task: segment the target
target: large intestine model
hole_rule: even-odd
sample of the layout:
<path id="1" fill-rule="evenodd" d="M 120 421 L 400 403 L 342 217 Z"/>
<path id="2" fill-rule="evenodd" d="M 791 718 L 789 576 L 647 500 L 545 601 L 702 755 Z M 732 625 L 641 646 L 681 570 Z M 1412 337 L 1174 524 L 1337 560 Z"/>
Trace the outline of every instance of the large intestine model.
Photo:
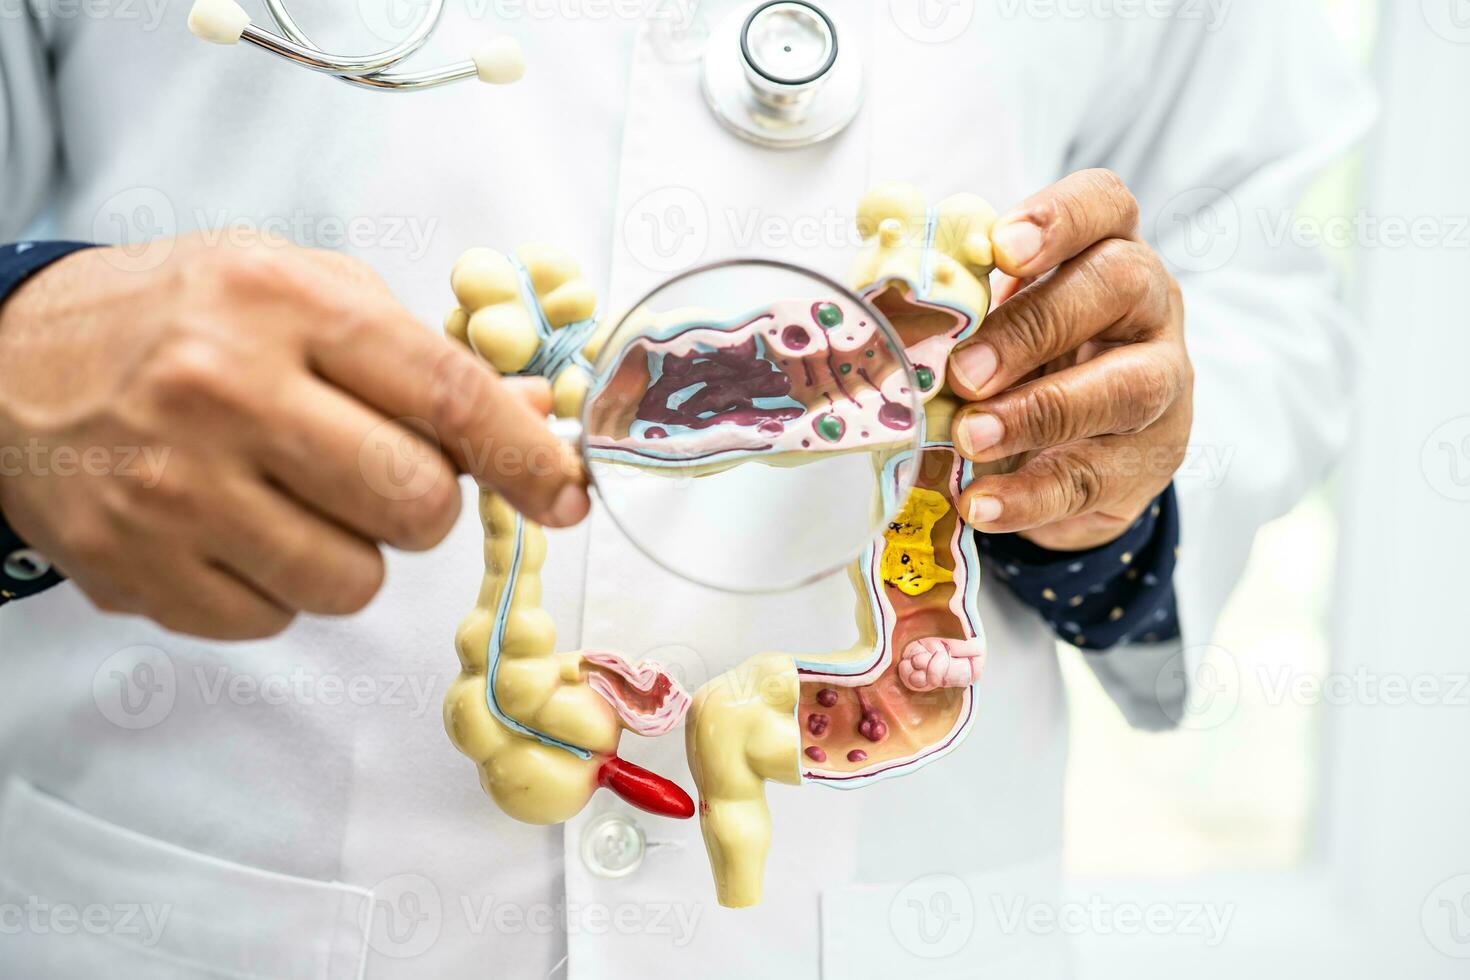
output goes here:
<path id="1" fill-rule="evenodd" d="M 911 186 L 888 183 L 865 194 L 857 211 L 862 247 L 851 282 L 893 325 L 915 370 L 876 377 L 855 372 L 880 336 L 848 302 L 782 303 L 727 323 L 685 310 L 653 314 L 638 347 L 594 380 L 591 365 L 604 338 L 593 319 L 594 297 L 570 258 L 546 247 L 521 248 L 514 258 L 475 248 L 457 262 L 451 281 L 459 303 L 445 329 L 503 373 L 548 376 L 558 416 L 605 416 L 590 450 L 651 468 L 699 458 L 730 466 L 758 459 L 779 465 L 808 454 L 866 448 L 911 430 L 909 378 L 916 379 L 925 413 L 922 447 L 907 463 L 915 480 L 897 515 L 849 571 L 856 598 L 858 640 L 848 649 L 818 656 L 763 652 L 704 685 L 692 699 L 660 666 L 601 651 L 556 652 L 554 628 L 539 599 L 544 534 L 490 490 L 481 493 L 486 571 L 477 603 L 455 638 L 463 670 L 445 699 L 445 725 L 456 747 L 476 762 L 485 791 L 512 817 L 534 823 L 561 823 L 581 810 L 600 786 L 655 814 L 688 818 L 696 808 L 676 783 L 617 758 L 622 730 L 656 738 L 683 725 L 701 824 L 721 905 L 743 908 L 760 902 L 771 829 L 764 782 L 854 788 L 911 772 L 952 752 L 975 721 L 974 687 L 985 668 L 986 644 L 976 607 L 981 570 L 974 541 L 958 518 L 953 502 L 975 472 L 955 451 L 949 434 L 956 403 L 943 387 L 948 353 L 977 330 L 990 304 L 992 208 L 975 195 L 955 195 L 930 208 Z M 667 395 L 683 390 L 675 413 Z"/>

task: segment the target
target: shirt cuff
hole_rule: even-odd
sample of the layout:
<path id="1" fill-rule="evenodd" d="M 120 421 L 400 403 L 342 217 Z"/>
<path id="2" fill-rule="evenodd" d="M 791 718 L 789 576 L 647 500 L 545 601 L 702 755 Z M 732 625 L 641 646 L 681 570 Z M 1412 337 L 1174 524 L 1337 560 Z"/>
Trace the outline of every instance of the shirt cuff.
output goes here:
<path id="1" fill-rule="evenodd" d="M 94 246 L 84 243 L 64 242 L 22 242 L 0 246 L 0 305 L 29 278 L 47 266 L 71 254 Z"/>
<path id="2" fill-rule="evenodd" d="M 62 582 L 63 578 L 44 556 L 33 550 L 17 535 L 0 514 L 0 605 L 44 591 Z M 75 242 L 23 242 L 0 246 L 0 305 L 33 275 L 53 263 L 71 254 L 93 246 Z"/>
<path id="3" fill-rule="evenodd" d="M 1180 636 L 1173 578 L 1180 538 L 1180 519 L 1172 483 L 1125 533 L 1110 544 L 1084 552 L 1061 552 L 1043 548 L 1015 534 L 977 534 L 980 553 L 994 574 L 1021 600 L 1038 611 L 1060 638 L 1086 651 L 1101 652 L 1121 644 L 1165 642 Z"/>

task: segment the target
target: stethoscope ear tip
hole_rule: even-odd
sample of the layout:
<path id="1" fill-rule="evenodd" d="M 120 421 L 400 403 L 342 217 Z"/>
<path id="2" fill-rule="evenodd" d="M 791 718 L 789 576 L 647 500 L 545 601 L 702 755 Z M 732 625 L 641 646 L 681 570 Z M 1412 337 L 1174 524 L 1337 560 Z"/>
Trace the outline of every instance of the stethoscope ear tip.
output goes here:
<path id="1" fill-rule="evenodd" d="M 236 45 L 250 24 L 250 16 L 236 0 L 195 0 L 188 17 L 188 28 L 195 36 L 211 43 L 223 45 Z"/>
<path id="2" fill-rule="evenodd" d="M 478 46 L 471 54 L 479 80 L 491 84 L 509 84 L 521 79 L 525 72 L 525 59 L 519 43 L 511 36 L 498 36 Z"/>

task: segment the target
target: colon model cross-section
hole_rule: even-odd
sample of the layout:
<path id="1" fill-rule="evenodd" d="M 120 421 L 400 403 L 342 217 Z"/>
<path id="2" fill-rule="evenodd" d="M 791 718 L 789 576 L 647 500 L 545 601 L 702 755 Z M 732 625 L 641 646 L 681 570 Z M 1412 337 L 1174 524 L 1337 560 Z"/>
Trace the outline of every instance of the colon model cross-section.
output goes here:
<path id="1" fill-rule="evenodd" d="M 992 208 L 976 195 L 959 194 L 930 207 L 913 187 L 890 183 L 866 193 L 857 212 L 862 248 L 851 281 L 893 324 L 914 369 L 925 418 L 913 419 L 907 375 L 863 376 L 866 351 L 882 339 L 846 301 L 795 304 L 774 298 L 768 309 L 729 322 L 661 316 L 638 357 L 626 357 L 595 383 L 588 364 L 598 345 L 590 292 L 566 256 L 546 249 L 522 249 L 513 260 L 480 248 L 460 259 L 452 279 L 460 305 L 446 328 L 503 373 L 539 373 L 551 378 L 558 414 L 575 415 L 590 392 L 591 452 L 639 466 L 733 465 L 757 457 L 773 463 L 876 445 L 923 424 L 922 448 L 908 461 L 915 483 L 882 533 L 848 570 L 857 603 L 857 642 L 848 649 L 818 656 L 762 652 L 706 684 L 691 698 L 656 664 L 629 664 L 612 653 L 555 653 L 552 625 L 540 604 L 541 531 L 490 492 L 482 495 L 487 571 L 479 603 L 459 628 L 458 647 L 464 671 L 446 702 L 446 722 L 455 744 L 479 764 L 483 786 L 510 815 L 537 822 L 565 821 L 603 785 L 637 805 L 670 816 L 688 816 L 695 808 L 675 783 L 619 761 L 616 750 L 622 730 L 657 737 L 683 724 L 701 824 L 721 904 L 738 908 L 760 902 L 772 827 L 763 787 L 766 781 L 850 788 L 912 772 L 954 750 L 975 721 L 975 687 L 984 669 L 987 645 L 976 609 L 980 570 L 974 541 L 953 503 L 975 473 L 949 441 L 955 402 L 943 389 L 949 352 L 979 329 L 990 302 Z"/>

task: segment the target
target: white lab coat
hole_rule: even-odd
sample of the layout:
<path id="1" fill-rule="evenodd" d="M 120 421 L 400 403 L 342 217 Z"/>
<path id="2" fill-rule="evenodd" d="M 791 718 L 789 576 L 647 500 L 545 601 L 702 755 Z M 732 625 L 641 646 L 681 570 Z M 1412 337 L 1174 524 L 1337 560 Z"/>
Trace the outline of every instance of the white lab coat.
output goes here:
<path id="1" fill-rule="evenodd" d="M 352 89 L 245 48 L 218 50 L 188 37 L 182 0 L 161 8 L 114 5 L 115 16 L 6 20 L 0 32 L 0 239 L 13 239 L 49 204 L 61 236 L 116 241 L 121 220 L 162 233 L 277 219 L 306 243 L 339 246 L 372 262 L 414 312 L 435 326 L 451 303 L 446 271 L 463 248 L 544 239 L 573 251 L 610 306 L 629 300 L 674 266 L 734 252 L 782 256 L 842 275 L 852 248 L 847 230 L 858 194 L 877 180 L 908 179 L 935 196 L 973 189 L 1003 208 L 1077 167 L 1113 166 L 1140 195 L 1145 225 L 1183 280 L 1197 384 L 1196 454 L 1180 478 L 1184 544 L 1178 579 L 1186 645 L 1203 644 L 1260 524 L 1283 510 L 1323 472 L 1343 437 L 1352 340 L 1320 258 L 1270 238 L 1311 175 L 1365 130 L 1369 99 L 1304 0 L 1240 0 L 1214 23 L 1205 4 L 1182 4 L 1179 18 L 1045 16 L 1048 5 L 951 3 L 949 16 L 974 16 L 952 41 L 923 44 L 904 1 L 834 4 L 868 67 L 868 103 L 840 139 L 809 149 L 773 153 L 734 140 L 704 110 L 694 63 L 664 57 L 643 24 L 618 16 L 537 17 L 512 4 L 500 25 L 454 9 L 422 60 L 459 58 L 472 37 L 504 29 L 523 40 L 531 70 L 519 86 L 394 97 Z M 648 852 L 633 874 L 613 880 L 591 874 L 579 846 L 588 819 L 621 805 L 604 794 L 565 828 L 524 827 L 495 810 L 443 733 L 438 705 L 457 668 L 451 638 L 480 581 L 480 530 L 470 505 L 451 538 L 428 555 L 390 555 L 387 588 L 366 612 L 346 621 L 306 619 L 277 639 L 230 647 L 171 635 L 141 620 L 99 615 L 72 586 L 6 608 L 0 615 L 0 969 L 3 977 L 798 977 L 1064 977 L 1066 951 L 1011 919 L 1015 899 L 1041 905 L 1056 887 L 1067 718 L 1050 631 L 991 578 L 980 599 L 992 650 L 975 729 L 959 752 L 917 774 L 852 793 L 772 787 L 775 833 L 764 906 L 739 912 L 716 907 L 697 825 L 640 817 Z M 850 596 L 840 577 L 786 597 L 734 600 L 672 580 L 635 552 L 602 517 L 554 536 L 545 589 L 566 650 L 581 644 L 667 660 L 691 687 L 761 649 L 825 650 L 850 640 Z M 1123 710 L 1140 726 L 1168 724 L 1172 646 L 1123 648 L 1093 661 Z M 351 3 L 296 2 L 303 27 L 340 49 L 374 46 Z M 626 738 L 627 755 L 691 787 L 678 736 L 647 745 Z M 1182 241 L 1174 219 L 1211 201 L 1226 239 Z M 333 219 L 376 219 L 345 244 Z"/>

